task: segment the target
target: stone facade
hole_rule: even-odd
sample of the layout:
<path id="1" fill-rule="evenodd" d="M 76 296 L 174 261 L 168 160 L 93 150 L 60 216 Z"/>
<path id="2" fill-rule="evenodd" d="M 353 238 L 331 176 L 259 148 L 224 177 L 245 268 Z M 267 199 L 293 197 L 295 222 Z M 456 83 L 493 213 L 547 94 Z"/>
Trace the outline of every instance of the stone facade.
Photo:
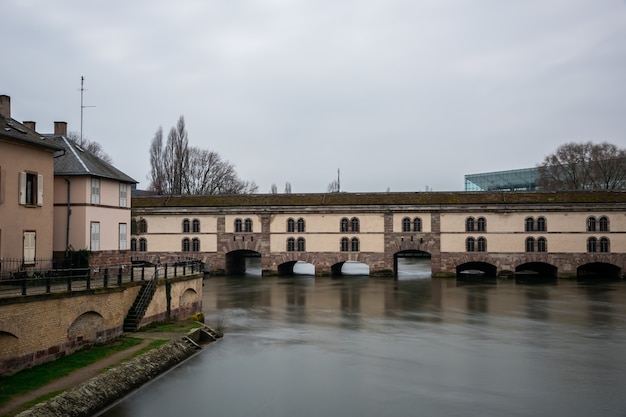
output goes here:
<path id="1" fill-rule="evenodd" d="M 394 275 L 397 258 L 407 253 L 430 255 L 433 275 L 454 275 L 464 266 L 501 273 L 539 264 L 555 268 L 561 276 L 574 276 L 582 265 L 609 263 L 622 271 L 626 270 L 626 192 L 502 193 L 433 193 L 294 195 L 150 197 L 133 199 L 133 216 L 148 223 L 147 231 L 131 238 L 146 240 L 146 252 L 135 252 L 134 256 L 152 259 L 162 257 L 183 259 L 194 258 L 207 263 L 212 271 L 239 273 L 241 266 L 240 258 L 249 255 L 259 256 L 264 274 L 274 274 L 287 262 L 301 261 L 313 264 L 318 275 L 327 275 L 337 265 L 346 261 L 357 261 L 369 265 L 372 275 Z M 587 230 L 589 217 L 606 219 L 609 225 L 603 230 Z M 180 251 L 182 239 L 194 239 L 200 242 L 199 250 Z M 179 227 L 186 219 L 192 219 L 202 225 L 197 231 L 183 232 Z M 593 253 L 586 245 L 590 239 L 605 240 L 610 245 Z M 341 239 L 357 240 L 358 250 L 341 248 Z M 288 247 L 288 242 L 301 239 L 306 244 L 304 251 Z M 525 248 L 525 242 L 529 239 L 542 242 L 542 247 Z M 469 240 L 481 241 L 481 247 L 469 246 Z M 305 226 L 295 230 L 293 224 L 300 221 Z M 529 231 L 525 225 L 529 219 L 534 226 Z M 242 222 L 248 222 L 249 230 L 241 229 Z M 352 231 L 351 221 L 356 221 L 357 229 Z"/>

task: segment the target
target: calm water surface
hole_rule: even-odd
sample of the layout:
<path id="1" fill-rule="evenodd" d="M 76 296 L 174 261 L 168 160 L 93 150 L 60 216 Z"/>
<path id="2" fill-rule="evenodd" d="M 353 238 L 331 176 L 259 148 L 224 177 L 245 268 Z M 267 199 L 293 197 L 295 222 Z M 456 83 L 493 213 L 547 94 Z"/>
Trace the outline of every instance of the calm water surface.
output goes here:
<path id="1" fill-rule="evenodd" d="M 563 280 L 551 285 L 523 285 L 507 279 L 491 284 L 462 285 L 453 279 L 417 279 L 396 281 L 370 278 L 261 278 L 230 277 L 205 279 L 203 300 L 207 324 L 225 323 L 227 336 L 103 414 L 108 417 L 175 416 L 299 416 L 379 417 L 384 416 L 626 416 L 626 281 L 588 285 Z"/>

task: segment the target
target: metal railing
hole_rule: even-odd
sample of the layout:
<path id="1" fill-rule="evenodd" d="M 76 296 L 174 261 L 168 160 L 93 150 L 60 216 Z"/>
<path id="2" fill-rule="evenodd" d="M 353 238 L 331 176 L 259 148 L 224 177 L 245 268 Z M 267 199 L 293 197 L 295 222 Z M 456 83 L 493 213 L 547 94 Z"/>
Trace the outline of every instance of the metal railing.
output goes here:
<path id="1" fill-rule="evenodd" d="M 0 277 L 0 297 L 8 297 L 91 290 L 91 289 L 121 286 L 125 283 L 150 279 L 156 274 L 161 278 L 169 278 L 190 275 L 203 272 L 204 264 L 197 261 L 183 261 L 172 264 L 162 264 L 158 265 L 146 263 L 137 263 L 97 268 L 31 269 L 11 272 Z"/>

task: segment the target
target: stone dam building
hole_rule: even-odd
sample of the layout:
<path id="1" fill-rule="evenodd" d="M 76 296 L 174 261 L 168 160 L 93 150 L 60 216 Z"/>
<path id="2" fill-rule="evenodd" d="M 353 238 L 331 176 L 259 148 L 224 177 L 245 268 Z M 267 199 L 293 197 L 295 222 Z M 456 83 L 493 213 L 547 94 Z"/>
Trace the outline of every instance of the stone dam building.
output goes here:
<path id="1" fill-rule="evenodd" d="M 582 277 L 595 275 L 622 279 L 626 265 L 626 192 L 477 192 L 284 194 L 215 196 L 157 196 L 133 198 L 131 252 L 132 258 L 156 263 L 180 259 L 193 259 L 203 261 L 213 273 L 238 274 L 245 272 L 247 259 L 259 257 L 263 275 L 289 273 L 297 261 L 312 265 L 317 276 L 336 275 L 345 262 L 356 262 L 367 266 L 371 276 L 396 276 L 398 258 L 414 256 L 430 258 L 433 276 L 457 276 L 464 273 L 491 276 L 521 273 L 555 277 Z"/>

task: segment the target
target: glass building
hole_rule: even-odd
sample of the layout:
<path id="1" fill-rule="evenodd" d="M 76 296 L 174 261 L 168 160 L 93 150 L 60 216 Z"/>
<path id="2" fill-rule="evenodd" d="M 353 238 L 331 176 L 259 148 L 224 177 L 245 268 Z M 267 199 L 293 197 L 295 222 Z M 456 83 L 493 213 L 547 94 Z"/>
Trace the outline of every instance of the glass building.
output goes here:
<path id="1" fill-rule="evenodd" d="M 465 191 L 531 191 L 537 188 L 536 184 L 538 176 L 538 168 L 528 168 L 522 169 L 465 175 Z"/>

